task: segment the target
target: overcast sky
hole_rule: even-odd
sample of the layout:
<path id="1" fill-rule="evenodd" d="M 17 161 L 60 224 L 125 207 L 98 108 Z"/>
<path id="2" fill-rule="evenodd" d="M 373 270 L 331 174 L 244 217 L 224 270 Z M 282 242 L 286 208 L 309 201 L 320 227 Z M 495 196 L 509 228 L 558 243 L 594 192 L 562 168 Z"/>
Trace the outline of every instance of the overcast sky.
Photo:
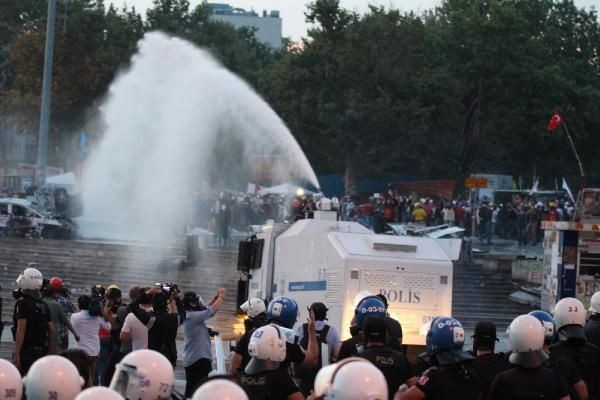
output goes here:
<path id="1" fill-rule="evenodd" d="M 280 10 L 283 25 L 283 35 L 296 40 L 305 35 L 307 27 L 304 18 L 305 4 L 310 1 L 303 0 L 212 0 L 208 2 L 228 3 L 235 7 L 239 7 L 247 9 L 253 9 L 259 13 L 263 10 Z M 402 11 L 422 11 L 432 8 L 440 3 L 441 0 L 341 0 L 342 7 L 361 12 L 366 10 L 368 4 L 381 5 L 396 8 Z M 144 14 L 146 9 L 152 5 L 152 0 L 108 0 L 104 3 L 114 2 L 117 5 L 126 4 L 130 6 L 135 6 L 138 11 Z M 596 9 L 600 9 L 600 0 L 575 0 L 576 4 L 581 7 L 595 6 Z M 189 0 L 192 7 L 199 4 L 202 0 Z"/>

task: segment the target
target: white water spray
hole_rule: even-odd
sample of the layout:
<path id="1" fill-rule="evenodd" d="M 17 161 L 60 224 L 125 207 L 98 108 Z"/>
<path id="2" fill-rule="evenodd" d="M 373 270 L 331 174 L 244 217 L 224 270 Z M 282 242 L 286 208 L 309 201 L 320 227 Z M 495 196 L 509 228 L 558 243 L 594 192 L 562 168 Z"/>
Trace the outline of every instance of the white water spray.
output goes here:
<path id="1" fill-rule="evenodd" d="M 279 181 L 306 181 L 318 188 L 317 179 L 307 159 L 285 125 L 270 107 L 246 83 L 224 68 L 208 53 L 183 40 L 155 32 L 144 35 L 128 71 L 120 75 L 110 87 L 107 100 L 100 109 L 107 133 L 89 158 L 83 178 L 84 221 L 96 223 L 80 226 L 84 236 L 114 239 L 165 240 L 185 224 L 192 192 L 228 188 L 244 191 L 253 159 L 271 160 L 270 173 Z M 111 228 L 104 231 L 98 228 L 99 221 L 110 222 Z"/>

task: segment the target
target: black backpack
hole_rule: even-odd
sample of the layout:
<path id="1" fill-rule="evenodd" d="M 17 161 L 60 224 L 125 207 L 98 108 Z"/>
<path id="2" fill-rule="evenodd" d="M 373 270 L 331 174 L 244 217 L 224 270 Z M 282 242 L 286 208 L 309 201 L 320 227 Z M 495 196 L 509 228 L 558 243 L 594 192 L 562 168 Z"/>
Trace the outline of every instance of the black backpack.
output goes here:
<path id="1" fill-rule="evenodd" d="M 318 348 L 319 351 L 317 364 L 315 367 L 305 367 L 297 365 L 294 366 L 294 375 L 297 379 L 309 381 L 314 381 L 315 377 L 322 366 L 322 345 L 327 343 L 326 339 L 329 331 L 330 326 L 326 324 L 321 331 L 316 331 Z M 305 351 L 308 347 L 308 325 L 306 322 L 303 326 L 303 336 L 299 344 Z"/>

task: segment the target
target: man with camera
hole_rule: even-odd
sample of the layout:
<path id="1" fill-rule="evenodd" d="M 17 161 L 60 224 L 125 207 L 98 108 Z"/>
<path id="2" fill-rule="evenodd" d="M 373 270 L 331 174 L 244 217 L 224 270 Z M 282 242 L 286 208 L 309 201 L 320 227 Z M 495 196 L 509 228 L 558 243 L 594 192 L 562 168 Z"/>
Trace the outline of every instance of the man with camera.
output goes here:
<path id="1" fill-rule="evenodd" d="M 185 318 L 183 323 L 184 339 L 183 364 L 186 376 L 186 382 L 185 397 L 191 397 L 195 390 L 203 379 L 207 377 L 212 368 L 212 355 L 210 333 L 209 329 L 206 325 L 205 321 L 214 316 L 219 310 L 223 302 L 226 292 L 226 288 L 219 288 L 216 294 L 208 304 L 204 305 L 199 296 L 194 292 L 185 292 L 183 299 L 183 307 L 185 311 Z"/>
<path id="2" fill-rule="evenodd" d="M 96 309 L 98 299 L 93 299 L 87 295 L 83 295 L 78 298 L 78 303 L 80 311 L 71 315 L 71 324 L 80 337 L 80 339 L 77 343 L 76 347 L 86 352 L 89 361 L 90 369 L 90 381 L 92 381 L 95 373 L 95 369 L 100 351 L 100 339 L 99 332 L 101 328 L 109 330 L 111 325 L 108 321 L 111 319 L 110 308 L 107 304 L 101 305 L 99 316 Z"/>
<path id="3" fill-rule="evenodd" d="M 177 358 L 177 354 L 175 342 L 179 323 L 179 317 L 177 305 L 179 290 L 177 285 L 172 283 L 157 283 L 145 292 L 151 298 L 152 306 L 152 311 L 146 311 L 134 306 L 130 310 L 140 322 L 144 323 L 148 330 L 148 349 L 157 351 L 165 356 L 171 363 L 174 368 Z"/>
<path id="4" fill-rule="evenodd" d="M 149 313 L 153 311 L 152 300 L 147 288 L 141 288 L 138 296 L 130 306 L 126 317 L 121 328 L 120 339 L 122 343 L 131 343 L 131 351 L 134 351 L 148 348 L 148 329 L 146 325 L 150 318 Z M 145 312 L 144 314 L 140 313 L 136 314 L 132 312 L 135 308 Z M 142 317 L 143 321 L 139 319 Z"/>

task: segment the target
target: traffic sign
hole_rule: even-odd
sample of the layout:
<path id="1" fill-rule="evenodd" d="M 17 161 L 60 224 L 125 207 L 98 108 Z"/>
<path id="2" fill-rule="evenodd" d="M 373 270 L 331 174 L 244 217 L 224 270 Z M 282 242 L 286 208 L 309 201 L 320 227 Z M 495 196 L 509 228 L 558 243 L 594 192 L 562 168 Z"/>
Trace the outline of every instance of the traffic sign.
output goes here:
<path id="1" fill-rule="evenodd" d="M 466 188 L 487 188 L 488 186 L 488 180 L 487 178 L 477 177 L 467 177 L 469 178 L 465 178 L 465 180 L 464 184 Z"/>

